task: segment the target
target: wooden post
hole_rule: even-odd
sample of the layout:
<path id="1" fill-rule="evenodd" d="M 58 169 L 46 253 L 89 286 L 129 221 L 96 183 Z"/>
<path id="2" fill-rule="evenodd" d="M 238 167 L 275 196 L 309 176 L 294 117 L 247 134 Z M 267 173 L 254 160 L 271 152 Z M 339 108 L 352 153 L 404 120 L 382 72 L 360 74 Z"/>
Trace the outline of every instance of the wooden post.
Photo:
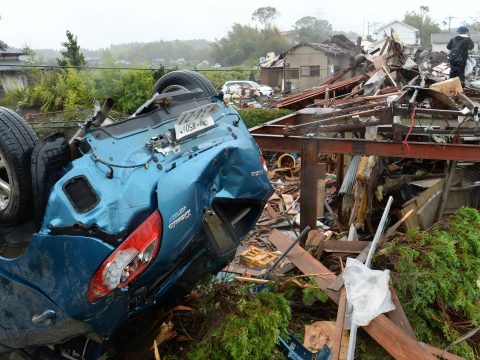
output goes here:
<path id="1" fill-rule="evenodd" d="M 318 173 L 317 188 L 317 198 L 316 196 L 317 202 L 317 218 L 319 217 L 323 217 L 324 215 L 324 209 L 325 189 L 326 167 L 326 163 L 321 163 L 316 167 L 318 167 L 317 171 Z"/>
<path id="2" fill-rule="evenodd" d="M 446 201 L 448 197 L 451 184 L 454 176 L 457 163 L 458 162 L 454 160 L 450 162 L 449 170 L 446 176 L 446 179 L 441 197 L 440 203 L 436 217 L 436 222 L 440 221 L 442 217 L 444 210 Z"/>
<path id="3" fill-rule="evenodd" d="M 335 330 L 333 338 L 333 343 L 331 349 L 331 360 L 339 360 L 340 354 L 342 336 L 343 332 L 345 315 L 346 307 L 346 290 L 347 289 L 343 288 L 340 296 L 337 315 L 336 322 Z"/>

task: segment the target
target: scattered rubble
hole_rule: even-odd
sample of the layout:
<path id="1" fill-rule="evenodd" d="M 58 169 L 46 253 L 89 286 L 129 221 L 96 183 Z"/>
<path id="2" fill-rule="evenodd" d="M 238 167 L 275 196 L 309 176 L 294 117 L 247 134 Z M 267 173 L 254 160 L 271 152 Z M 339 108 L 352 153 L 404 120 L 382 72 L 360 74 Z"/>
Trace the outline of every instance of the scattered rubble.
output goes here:
<path id="1" fill-rule="evenodd" d="M 222 274 L 224 283 L 237 290 L 246 286 L 255 293 L 267 290 L 287 296 L 290 288 L 303 293 L 303 303 L 290 299 L 292 315 L 288 329 L 293 335 L 289 341 L 279 336 L 277 347 L 284 355 L 302 351 L 305 358 L 331 352 L 331 359 L 347 359 L 353 332 L 351 303 L 358 292 L 350 287 L 346 292 L 343 276 L 348 258 L 367 265 L 377 248 L 372 268 L 390 271 L 392 280 L 389 287 L 383 283 L 390 304 L 385 312 L 360 324 L 370 338 L 368 344 L 376 343 L 395 359 L 476 359 L 480 353 L 478 333 L 480 307 L 479 264 L 480 237 L 476 228 L 480 222 L 480 187 L 480 131 L 478 115 L 480 90 L 475 81 L 478 71 L 474 70 L 464 85 L 457 79 L 448 79 L 449 69 L 443 54 L 419 53 L 412 57 L 405 55 L 397 36 L 393 34 L 376 54 L 366 54 L 360 62 L 312 90 L 284 97 L 275 106 L 299 109 L 296 113 L 251 129 L 267 160 L 269 177 L 275 190 L 257 224 L 237 252 L 237 256 Z M 365 66 L 365 73 L 345 80 L 339 80 L 356 66 Z M 380 219 L 390 196 L 392 200 L 391 210 L 385 212 L 385 227 Z M 307 237 L 294 244 L 307 225 L 311 227 Z M 186 330 L 176 330 L 178 337 L 185 336 Z M 373 354 L 362 354 L 358 345 L 358 359 Z M 361 332 L 359 341 L 366 340 Z M 222 311 L 224 302 L 218 301 Z M 209 334 L 220 334 L 217 329 Z"/>

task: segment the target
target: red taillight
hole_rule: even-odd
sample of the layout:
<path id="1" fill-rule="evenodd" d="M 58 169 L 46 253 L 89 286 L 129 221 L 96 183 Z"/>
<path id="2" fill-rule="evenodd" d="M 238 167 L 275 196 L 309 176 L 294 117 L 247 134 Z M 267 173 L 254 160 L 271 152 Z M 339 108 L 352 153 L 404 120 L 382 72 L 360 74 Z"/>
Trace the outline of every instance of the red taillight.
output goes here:
<path id="1" fill-rule="evenodd" d="M 141 274 L 147 268 L 157 255 L 160 246 L 162 227 L 162 220 L 159 212 L 155 211 L 119 245 L 95 273 L 90 282 L 87 297 L 88 302 L 93 302 L 105 296 L 117 288 L 121 288 L 125 287 Z"/>
<path id="2" fill-rule="evenodd" d="M 260 156 L 260 161 L 264 171 L 265 171 L 266 174 L 268 171 L 268 170 L 265 158 L 262 156 Z"/>

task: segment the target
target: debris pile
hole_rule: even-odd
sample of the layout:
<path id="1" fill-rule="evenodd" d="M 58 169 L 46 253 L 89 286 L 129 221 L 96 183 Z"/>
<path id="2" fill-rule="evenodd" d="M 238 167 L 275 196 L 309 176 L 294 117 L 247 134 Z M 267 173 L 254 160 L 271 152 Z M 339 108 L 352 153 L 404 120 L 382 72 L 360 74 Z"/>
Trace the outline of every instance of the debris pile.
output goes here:
<path id="1" fill-rule="evenodd" d="M 299 111 L 250 129 L 264 153 L 269 168 L 268 175 L 275 190 L 257 224 L 237 252 L 237 256 L 221 275 L 223 283 L 238 291 L 247 285 L 250 299 L 265 291 L 289 298 L 290 309 L 283 306 L 284 316 L 292 314 L 288 328 L 290 335 L 275 333 L 279 353 L 294 359 L 348 359 L 377 356 L 379 348 L 368 354 L 360 354 L 361 350 L 376 344 L 395 359 L 477 359 L 480 355 L 479 339 L 480 329 L 480 213 L 476 210 L 480 205 L 480 131 L 478 115 L 480 92 L 472 77 L 463 84 L 457 79 L 448 79 L 449 68 L 440 54 L 424 54 L 408 57 L 396 35 L 392 33 L 381 50 L 374 54 L 367 54 L 353 66 L 312 90 L 286 97 L 275 103 L 278 108 L 288 107 Z M 215 309 L 217 326 L 195 350 L 211 355 L 208 344 L 217 344 L 227 326 L 221 322 Z M 239 329 L 240 343 L 227 345 L 232 349 L 245 340 L 242 355 L 255 359 L 254 350 L 247 355 L 244 351 L 259 340 L 252 336 L 249 341 Z M 345 80 L 344 76 L 357 66 L 365 66 L 365 73 Z M 237 315 L 248 317 L 245 306 L 240 310 L 231 305 Z M 368 284 L 363 286 L 356 275 L 361 269 Z M 206 303 L 222 308 L 225 302 L 209 299 Z M 183 324 L 179 337 L 188 333 Z M 226 358 L 236 358 L 231 353 L 221 353 Z M 356 347 L 357 329 L 360 344 Z"/>
<path id="2" fill-rule="evenodd" d="M 472 72 L 463 85 L 458 78 L 448 79 L 449 69 L 441 55 L 427 54 L 410 57 L 404 54 L 401 43 L 393 32 L 377 54 L 366 54 L 363 61 L 365 73 L 340 82 L 341 73 L 316 89 L 282 98 L 276 106 L 300 109 L 296 113 L 251 129 L 252 134 L 270 161 L 270 177 L 276 191 L 259 222 L 259 227 L 266 226 L 274 229 L 253 235 L 248 243 L 285 254 L 294 266 L 292 271 L 312 275 L 316 284 L 338 307 L 333 341 L 329 345 L 333 359 L 352 358 L 355 349 L 356 327 L 360 326 L 390 355 L 397 359 L 478 358 L 480 351 L 478 339 L 480 305 L 479 258 L 480 238 L 466 228 L 475 226 L 480 202 L 480 129 L 478 116 L 480 89 L 475 86 L 476 69 Z M 392 272 L 388 292 L 370 291 L 378 297 L 361 299 L 364 304 L 382 303 L 382 296 L 392 302 L 395 308 L 373 318 L 357 323 L 351 321 L 355 296 L 365 296 L 353 287 L 344 285 L 345 267 L 358 266 L 349 257 L 368 264 L 378 247 L 372 268 Z M 339 357 L 344 329 L 350 329 L 348 356 Z M 307 226 L 311 228 L 307 238 L 291 248 L 293 241 Z M 283 157 L 292 157 L 295 161 L 283 163 L 279 161 Z M 387 272 L 377 282 L 389 283 Z M 318 315 L 317 320 L 335 320 Z"/>

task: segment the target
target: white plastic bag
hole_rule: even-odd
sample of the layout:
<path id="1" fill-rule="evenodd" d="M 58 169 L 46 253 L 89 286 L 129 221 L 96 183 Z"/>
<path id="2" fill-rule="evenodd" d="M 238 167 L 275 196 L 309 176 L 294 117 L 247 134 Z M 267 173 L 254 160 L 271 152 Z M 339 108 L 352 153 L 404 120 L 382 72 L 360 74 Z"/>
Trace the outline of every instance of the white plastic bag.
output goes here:
<path id="1" fill-rule="evenodd" d="M 347 293 L 347 302 L 352 305 L 353 309 L 351 320 L 353 324 L 361 326 L 366 326 L 381 313 L 383 313 L 396 309 L 391 299 L 391 294 L 389 288 L 389 271 L 372 270 L 361 262 L 352 258 L 348 258 L 343 276 L 345 286 Z"/>
<path id="2" fill-rule="evenodd" d="M 465 76 L 466 76 L 473 72 L 474 67 L 475 69 L 476 64 L 476 60 L 468 56 L 465 68 Z"/>

